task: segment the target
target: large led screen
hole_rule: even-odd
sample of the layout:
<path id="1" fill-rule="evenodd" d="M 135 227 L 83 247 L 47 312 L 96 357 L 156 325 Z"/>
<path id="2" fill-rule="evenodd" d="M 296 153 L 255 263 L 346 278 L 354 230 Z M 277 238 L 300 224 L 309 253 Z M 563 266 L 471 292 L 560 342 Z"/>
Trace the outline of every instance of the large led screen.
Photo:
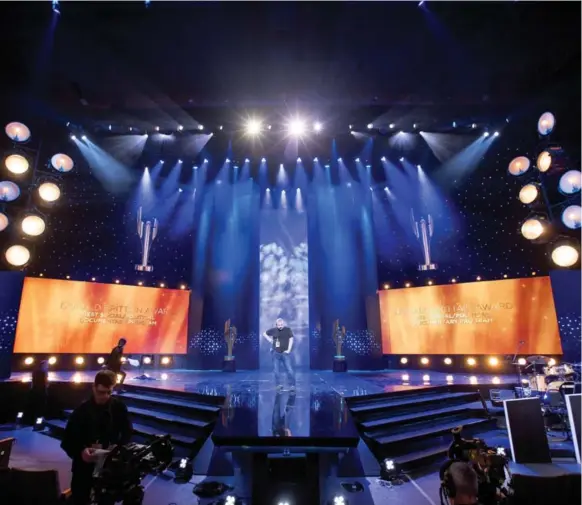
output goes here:
<path id="1" fill-rule="evenodd" d="M 108 353 L 121 336 L 127 339 L 126 353 L 158 353 L 176 354 L 186 353 L 189 295 L 188 291 L 122 285 L 35 278 L 25 278 L 17 326 L 14 353 Z"/>
<path id="2" fill-rule="evenodd" d="M 383 354 L 494 354 L 547 355 L 562 353 L 561 345 L 551 286 L 549 277 L 535 277 L 529 278 L 432 286 L 380 291 L 380 303 L 383 349 Z"/>

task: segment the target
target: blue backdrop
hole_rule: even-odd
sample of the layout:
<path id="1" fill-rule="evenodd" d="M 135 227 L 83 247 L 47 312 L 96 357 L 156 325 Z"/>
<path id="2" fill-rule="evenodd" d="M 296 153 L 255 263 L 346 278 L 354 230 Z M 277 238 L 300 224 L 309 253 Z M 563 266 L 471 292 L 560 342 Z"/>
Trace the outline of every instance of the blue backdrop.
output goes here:
<path id="1" fill-rule="evenodd" d="M 0 271 L 0 379 L 9 377 L 11 357 L 13 350 L 18 314 L 24 279 L 24 272 Z"/>

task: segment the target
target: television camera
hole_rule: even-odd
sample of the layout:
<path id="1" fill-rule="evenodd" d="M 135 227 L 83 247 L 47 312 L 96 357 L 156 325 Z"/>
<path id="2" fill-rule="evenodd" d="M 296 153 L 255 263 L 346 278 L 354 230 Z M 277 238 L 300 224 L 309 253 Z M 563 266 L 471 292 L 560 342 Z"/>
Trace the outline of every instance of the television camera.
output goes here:
<path id="1" fill-rule="evenodd" d="M 465 462 L 472 466 L 478 477 L 478 503 L 482 505 L 508 505 L 513 494 L 511 486 L 511 476 L 509 472 L 508 459 L 503 448 L 494 448 L 487 445 L 484 440 L 476 438 L 470 439 L 464 439 L 461 434 L 464 427 L 460 426 L 452 430 L 453 440 L 448 450 L 448 460 L 441 469 L 441 481 L 444 482 L 443 475 L 453 462 Z M 442 482 L 441 487 L 441 497 L 444 491 Z"/>
<path id="2" fill-rule="evenodd" d="M 147 445 L 132 443 L 114 448 L 104 459 L 102 466 L 97 465 L 94 475 L 93 492 L 93 505 L 111 505 L 120 501 L 125 505 L 141 505 L 144 497 L 144 490 L 140 483 L 146 474 L 153 473 L 159 473 L 165 470 L 172 462 L 173 450 L 169 435 L 156 437 L 151 443 Z"/>

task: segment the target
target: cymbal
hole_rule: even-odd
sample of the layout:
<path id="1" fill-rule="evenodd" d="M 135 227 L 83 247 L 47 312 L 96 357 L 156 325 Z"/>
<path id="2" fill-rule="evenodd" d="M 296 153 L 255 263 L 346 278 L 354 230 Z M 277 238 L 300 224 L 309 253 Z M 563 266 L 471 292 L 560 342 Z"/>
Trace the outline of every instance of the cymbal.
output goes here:
<path id="1" fill-rule="evenodd" d="M 550 358 L 544 356 L 538 355 L 534 355 L 526 358 L 526 361 L 531 364 L 541 365 L 545 365 L 549 362 Z"/>

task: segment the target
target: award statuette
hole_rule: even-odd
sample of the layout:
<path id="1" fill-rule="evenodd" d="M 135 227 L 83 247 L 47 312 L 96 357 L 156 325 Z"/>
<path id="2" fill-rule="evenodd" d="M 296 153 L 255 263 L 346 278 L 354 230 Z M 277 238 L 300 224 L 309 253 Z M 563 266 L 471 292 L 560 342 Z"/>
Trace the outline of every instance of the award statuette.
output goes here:
<path id="1" fill-rule="evenodd" d="M 230 319 L 225 322 L 224 335 L 225 340 L 227 347 L 227 354 L 223 360 L 223 372 L 236 372 L 236 365 L 235 358 L 232 353 L 233 353 L 233 347 L 236 340 L 237 334 L 237 330 L 235 326 L 231 324 Z"/>
<path id="2" fill-rule="evenodd" d="M 344 326 L 340 327 L 339 323 L 339 319 L 336 319 L 333 324 L 332 337 L 334 342 L 336 346 L 336 355 L 334 356 L 333 369 L 334 372 L 347 372 L 347 362 L 344 355 L 342 353 L 342 347 L 345 340 L 346 334 L 346 330 Z"/>
<path id="3" fill-rule="evenodd" d="M 429 213 L 426 220 L 422 216 L 419 223 L 415 220 L 413 208 L 411 210 L 411 221 L 413 232 L 421 244 L 423 253 L 424 264 L 419 264 L 418 269 L 420 271 L 437 270 L 437 265 L 431 261 L 430 241 L 433 235 L 434 229 L 433 219 Z"/>
<path id="4" fill-rule="evenodd" d="M 156 218 L 153 219 L 153 222 L 149 220 L 144 223 L 142 219 L 142 207 L 140 206 L 138 210 L 137 221 L 137 230 L 142 246 L 142 256 L 141 263 L 135 266 L 136 271 L 149 272 L 153 272 L 153 266 L 149 265 L 148 264 L 152 244 L 157 235 L 158 229 L 158 222 Z"/>

